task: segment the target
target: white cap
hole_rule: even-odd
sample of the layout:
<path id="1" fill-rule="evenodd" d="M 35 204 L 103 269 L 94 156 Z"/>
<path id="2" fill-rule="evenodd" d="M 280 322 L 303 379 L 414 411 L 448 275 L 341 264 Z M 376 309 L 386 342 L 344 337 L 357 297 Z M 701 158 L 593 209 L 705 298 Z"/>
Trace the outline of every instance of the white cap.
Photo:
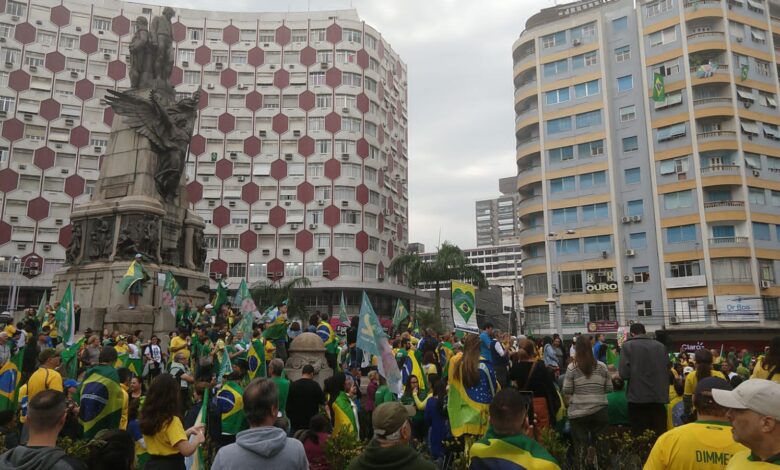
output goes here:
<path id="1" fill-rule="evenodd" d="M 694 371 L 694 368 L 690 366 L 687 366 L 683 368 L 683 374 L 686 375 Z"/>
<path id="2" fill-rule="evenodd" d="M 212 309 L 214 308 L 212 304 L 208 303 L 210 304 L 206 304 L 204 308 L 207 309 Z"/>
<path id="3" fill-rule="evenodd" d="M 142 255 L 139 253 L 138 252 L 135 256 L 136 259 L 142 258 Z"/>
<path id="4" fill-rule="evenodd" d="M 743 410 L 747 409 L 755 412 L 761 415 L 771 417 L 780 421 L 780 384 L 773 381 L 762 379 L 751 379 L 743 382 L 732 391 L 724 390 L 712 390 L 713 399 L 718 404 L 724 407 Z"/>

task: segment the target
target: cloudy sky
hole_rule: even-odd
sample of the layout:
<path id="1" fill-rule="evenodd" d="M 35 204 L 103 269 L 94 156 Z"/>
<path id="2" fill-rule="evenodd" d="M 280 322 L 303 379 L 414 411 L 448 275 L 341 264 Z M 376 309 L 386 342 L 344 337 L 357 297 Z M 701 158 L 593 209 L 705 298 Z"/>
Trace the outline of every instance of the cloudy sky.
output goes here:
<path id="1" fill-rule="evenodd" d="M 514 121 L 511 47 L 521 32 L 528 17 L 542 8 L 552 6 L 553 0 L 224 0 L 217 4 L 204 0 L 162 0 L 160 3 L 197 9 L 216 9 L 231 11 L 304 11 L 310 6 L 312 10 L 355 8 L 363 19 L 377 29 L 408 65 L 409 107 L 409 159 L 410 241 L 422 242 L 430 252 L 442 241 L 450 241 L 465 249 L 476 245 L 474 208 L 476 200 L 495 197 L 499 194 L 498 178 L 515 174 L 514 155 Z"/>

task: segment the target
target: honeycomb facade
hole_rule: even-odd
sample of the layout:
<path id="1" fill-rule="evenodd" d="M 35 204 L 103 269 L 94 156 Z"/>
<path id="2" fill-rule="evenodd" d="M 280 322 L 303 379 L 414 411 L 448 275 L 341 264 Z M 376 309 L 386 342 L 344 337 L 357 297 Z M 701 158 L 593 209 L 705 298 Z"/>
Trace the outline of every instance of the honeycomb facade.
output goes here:
<path id="1" fill-rule="evenodd" d="M 407 67 L 377 31 L 361 21 L 354 10 L 304 13 L 231 13 L 178 9 L 173 20 L 176 57 L 171 81 L 183 97 L 201 88 L 200 112 L 187 163 L 187 195 L 192 208 L 207 221 L 206 238 L 210 248 L 206 268 L 212 279 L 227 278 L 236 285 L 241 279 L 281 281 L 306 276 L 314 288 L 364 288 L 395 292 L 397 287 L 384 277 L 389 262 L 406 248 L 408 228 L 407 167 Z M 70 233 L 68 217 L 73 205 L 89 200 L 109 138 L 113 115 L 103 99 L 106 90 L 129 88 L 127 57 L 136 17 L 161 15 L 162 6 L 108 1 L 93 3 L 0 1 L 0 120 L 0 196 L 3 200 L 0 227 L 0 284 L 21 286 L 18 305 L 33 304 L 63 260 Z M 2 293 L 0 304 L 7 305 L 7 292 Z"/>

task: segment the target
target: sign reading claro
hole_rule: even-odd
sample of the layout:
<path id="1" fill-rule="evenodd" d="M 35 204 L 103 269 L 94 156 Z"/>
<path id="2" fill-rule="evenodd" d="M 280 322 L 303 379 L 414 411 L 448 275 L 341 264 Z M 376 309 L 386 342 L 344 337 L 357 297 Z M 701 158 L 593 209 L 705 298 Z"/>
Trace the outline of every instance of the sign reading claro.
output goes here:
<path id="1" fill-rule="evenodd" d="M 600 293 L 609 293 L 618 291 L 618 284 L 614 278 L 614 275 L 612 271 L 604 271 L 600 272 L 586 272 L 586 280 L 585 289 L 586 293 L 591 293 L 595 294 Z"/>

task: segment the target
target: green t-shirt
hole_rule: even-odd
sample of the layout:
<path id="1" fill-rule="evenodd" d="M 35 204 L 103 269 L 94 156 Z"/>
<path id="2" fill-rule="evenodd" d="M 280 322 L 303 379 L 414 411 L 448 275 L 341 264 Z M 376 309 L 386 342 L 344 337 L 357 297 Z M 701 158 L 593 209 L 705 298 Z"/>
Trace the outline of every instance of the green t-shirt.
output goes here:
<path id="1" fill-rule="evenodd" d="M 286 404 L 289 392 L 290 385 L 290 381 L 282 377 L 272 377 L 271 379 L 277 386 L 279 390 L 279 409 L 282 413 L 282 415 L 286 417 Z"/>
<path id="2" fill-rule="evenodd" d="M 392 392 L 387 385 L 382 385 L 377 388 L 374 400 L 376 408 L 383 403 L 395 401 L 395 398 Z"/>
<path id="3" fill-rule="evenodd" d="M 612 425 L 630 425 L 626 394 L 625 388 L 624 390 L 614 391 L 608 394 L 607 393 L 609 424 Z"/>

